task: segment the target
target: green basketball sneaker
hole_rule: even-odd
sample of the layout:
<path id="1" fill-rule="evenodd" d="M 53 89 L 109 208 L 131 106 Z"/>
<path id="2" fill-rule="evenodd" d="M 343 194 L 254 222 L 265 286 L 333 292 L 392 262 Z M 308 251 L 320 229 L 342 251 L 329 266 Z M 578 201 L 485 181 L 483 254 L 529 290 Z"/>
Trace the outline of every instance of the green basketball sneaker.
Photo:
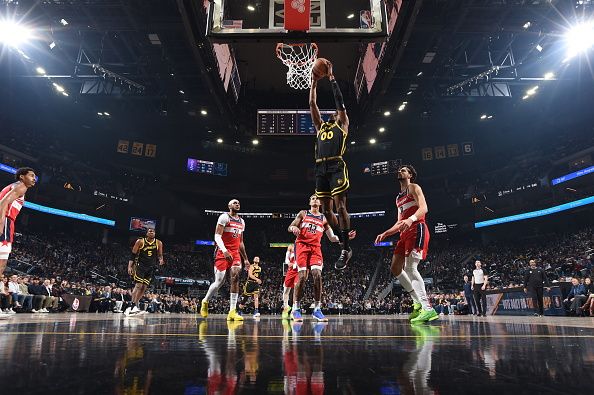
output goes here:
<path id="1" fill-rule="evenodd" d="M 435 320 L 439 318 L 439 316 L 433 308 L 429 309 L 431 310 L 427 310 L 423 309 L 417 317 L 411 320 L 411 324 L 419 324 Z"/>
<path id="2" fill-rule="evenodd" d="M 417 317 L 420 314 L 422 306 L 420 303 L 414 303 L 413 306 L 413 310 L 411 314 L 409 316 L 409 321 L 411 321 Z"/>
<path id="3" fill-rule="evenodd" d="M 284 308 L 282 312 L 281 319 L 283 320 L 287 320 L 291 317 L 289 317 L 290 310 L 291 312 L 291 307 L 289 306 L 285 308 Z"/>

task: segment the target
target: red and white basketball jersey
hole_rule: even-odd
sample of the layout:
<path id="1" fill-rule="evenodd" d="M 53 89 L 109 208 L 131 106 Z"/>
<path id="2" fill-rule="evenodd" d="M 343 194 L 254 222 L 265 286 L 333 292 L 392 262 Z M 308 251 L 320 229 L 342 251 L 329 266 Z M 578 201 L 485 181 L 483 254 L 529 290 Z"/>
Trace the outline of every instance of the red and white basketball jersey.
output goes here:
<path id="1" fill-rule="evenodd" d="M 296 257 L 294 251 L 289 251 L 287 250 L 285 258 L 285 265 L 286 263 L 288 265 L 288 269 L 297 269 Z"/>
<path id="2" fill-rule="evenodd" d="M 406 190 L 399 193 L 396 200 L 396 204 L 401 220 L 405 220 L 415 213 L 418 209 L 418 205 L 413 196 L 409 192 L 409 187 Z M 419 217 L 417 222 L 425 222 L 425 216 Z"/>
<path id="3" fill-rule="evenodd" d="M 222 238 L 225 248 L 230 251 L 238 251 L 241 243 L 243 233 L 245 229 L 245 224 L 244 220 L 240 217 L 233 218 L 227 213 L 222 213 L 218 219 L 217 224 L 224 226 Z"/>
<path id="4" fill-rule="evenodd" d="M 14 200 L 11 205 L 6 208 L 6 217 L 11 219 L 14 221 L 20 212 L 25 202 L 24 196 Z M 0 193 L 0 200 L 2 199 L 16 186 L 16 182 L 5 187 Z"/>
<path id="5" fill-rule="evenodd" d="M 321 245 L 321 239 L 325 230 L 324 226 L 325 222 L 324 214 L 315 215 L 308 211 L 305 216 L 302 220 L 300 226 L 300 233 L 295 241 L 311 245 Z"/>

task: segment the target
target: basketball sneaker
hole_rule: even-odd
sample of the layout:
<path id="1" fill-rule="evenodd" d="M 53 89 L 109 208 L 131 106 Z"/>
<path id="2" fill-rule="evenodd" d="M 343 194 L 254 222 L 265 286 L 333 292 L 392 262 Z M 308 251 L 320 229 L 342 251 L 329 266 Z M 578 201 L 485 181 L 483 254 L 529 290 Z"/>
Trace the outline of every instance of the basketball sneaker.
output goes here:
<path id="1" fill-rule="evenodd" d="M 283 309 L 281 317 L 282 320 L 288 320 L 290 318 L 289 315 L 291 311 L 291 307 L 289 306 L 288 306 L 284 308 Z"/>
<path id="2" fill-rule="evenodd" d="M 208 301 L 203 300 L 201 303 L 200 314 L 203 318 L 207 318 L 208 316 Z"/>
<path id="3" fill-rule="evenodd" d="M 422 305 L 419 303 L 413 303 L 413 310 L 411 314 L 409 316 L 409 321 L 411 321 L 417 317 L 421 312 Z"/>
<path id="4" fill-rule="evenodd" d="M 255 310 L 253 315 L 253 319 L 254 317 L 255 319 L 260 317 L 260 314 L 258 310 Z"/>
<path id="5" fill-rule="evenodd" d="M 303 319 L 301 313 L 299 309 L 296 309 L 291 311 L 291 319 L 295 322 L 303 322 Z"/>
<path id="6" fill-rule="evenodd" d="M 318 321 L 319 322 L 327 322 L 328 320 L 324 315 L 321 310 L 322 309 L 315 309 L 313 313 L 312 312 L 312 317 Z"/>
<path id="7" fill-rule="evenodd" d="M 353 254 L 352 250 L 349 246 L 349 250 L 342 250 L 340 255 L 338 259 L 335 263 L 335 269 L 340 270 L 341 270 L 345 269 L 347 265 Z"/>
<path id="8" fill-rule="evenodd" d="M 137 315 L 141 314 L 141 310 L 136 306 L 134 306 L 131 310 L 129 314 L 130 315 Z"/>
<path id="9" fill-rule="evenodd" d="M 201 321 L 199 325 L 198 331 L 199 335 L 199 339 L 200 341 L 204 341 L 206 339 L 207 335 L 207 331 L 208 325 L 206 321 Z"/>
<path id="10" fill-rule="evenodd" d="M 230 310 L 227 316 L 227 321 L 243 321 L 244 319 L 237 311 L 236 309 L 232 309 L 234 310 Z"/>
<path id="11" fill-rule="evenodd" d="M 132 307 L 127 307 L 124 312 L 125 317 L 126 316 L 129 316 L 132 309 Z M 32 311 L 35 312 L 37 311 Z"/>
<path id="12" fill-rule="evenodd" d="M 433 308 L 429 309 L 431 310 L 427 310 L 423 309 L 417 317 L 411 320 L 411 324 L 419 324 L 435 320 L 439 318 L 439 316 Z"/>

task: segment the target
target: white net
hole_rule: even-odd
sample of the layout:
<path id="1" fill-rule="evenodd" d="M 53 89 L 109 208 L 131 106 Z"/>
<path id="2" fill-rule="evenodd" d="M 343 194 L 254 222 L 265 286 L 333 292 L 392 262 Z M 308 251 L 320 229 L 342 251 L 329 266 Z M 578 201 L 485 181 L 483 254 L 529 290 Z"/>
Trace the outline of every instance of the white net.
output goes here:
<path id="1" fill-rule="evenodd" d="M 278 43 L 276 49 L 276 56 L 288 67 L 287 78 L 287 84 L 294 89 L 310 89 L 312 81 L 312 69 L 318 53 L 318 48 L 315 43 L 307 44 L 292 44 Z"/>

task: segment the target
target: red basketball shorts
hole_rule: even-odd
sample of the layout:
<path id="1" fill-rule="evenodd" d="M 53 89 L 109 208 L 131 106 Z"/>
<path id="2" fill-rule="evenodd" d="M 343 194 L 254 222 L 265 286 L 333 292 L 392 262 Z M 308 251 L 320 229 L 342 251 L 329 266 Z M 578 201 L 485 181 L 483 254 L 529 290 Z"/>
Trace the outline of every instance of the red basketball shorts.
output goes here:
<path id="1" fill-rule="evenodd" d="M 414 258 L 421 260 L 426 259 L 430 237 L 428 226 L 423 221 L 415 224 L 400 235 L 400 239 L 397 244 L 394 250 L 394 255 L 402 255 L 406 257 L 412 256 Z"/>

